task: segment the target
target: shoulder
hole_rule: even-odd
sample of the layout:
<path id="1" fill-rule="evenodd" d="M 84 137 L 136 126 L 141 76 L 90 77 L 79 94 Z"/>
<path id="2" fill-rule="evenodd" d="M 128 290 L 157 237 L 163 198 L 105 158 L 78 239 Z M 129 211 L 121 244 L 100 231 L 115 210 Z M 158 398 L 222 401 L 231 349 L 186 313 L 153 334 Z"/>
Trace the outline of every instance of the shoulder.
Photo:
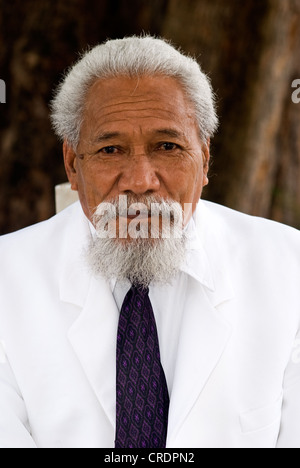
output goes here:
<path id="1" fill-rule="evenodd" d="M 18 267 L 28 266 L 36 261 L 46 260 L 53 261 L 57 260 L 65 245 L 73 240 L 79 237 L 83 229 L 87 229 L 88 223 L 82 210 L 79 202 L 70 206 L 60 213 L 45 221 L 15 232 L 0 237 L 0 254 L 2 261 L 1 272 L 6 268 L 13 268 L 17 263 Z"/>
<path id="2" fill-rule="evenodd" d="M 222 229 L 223 234 L 227 233 L 234 236 L 241 236 L 249 239 L 252 236 L 262 236 L 261 240 L 268 236 L 276 236 L 272 240 L 276 239 L 280 240 L 288 238 L 298 243 L 300 242 L 300 231 L 289 226 L 271 220 L 242 213 L 221 205 L 206 201 L 201 201 L 199 209 L 200 217 L 202 216 L 211 228 L 218 227 Z M 271 243 L 272 238 L 268 237 L 268 239 Z"/>
<path id="3" fill-rule="evenodd" d="M 81 209 L 78 201 L 58 214 L 45 221 L 36 224 L 0 237 L 0 249 L 6 248 L 10 245 L 21 243 L 26 244 L 34 243 L 36 246 L 36 242 L 45 242 L 48 238 L 53 236 L 53 232 L 61 233 L 66 227 L 70 221 L 80 216 Z"/>
<path id="4" fill-rule="evenodd" d="M 205 201 L 201 201 L 199 205 L 199 210 L 197 214 L 197 224 L 204 240 L 209 249 L 214 249 L 226 256 L 227 254 L 227 259 L 242 258 L 250 262 L 255 262 L 270 261 L 271 264 L 275 262 L 293 264 L 296 269 L 300 270 L 300 264 L 299 260 L 300 250 L 300 231 L 280 223 L 266 219 L 247 215 L 217 204 Z"/>

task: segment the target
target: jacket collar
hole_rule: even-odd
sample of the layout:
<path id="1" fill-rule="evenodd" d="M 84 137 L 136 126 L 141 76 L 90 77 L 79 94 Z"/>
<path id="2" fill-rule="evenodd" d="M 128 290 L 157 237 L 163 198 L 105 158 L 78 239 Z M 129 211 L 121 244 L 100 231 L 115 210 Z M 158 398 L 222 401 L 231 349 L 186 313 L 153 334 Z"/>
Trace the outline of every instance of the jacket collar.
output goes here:
<path id="1" fill-rule="evenodd" d="M 207 202 L 200 200 L 198 204 L 197 209 L 187 227 L 187 242 L 186 261 L 182 268 L 182 270 L 205 287 L 206 293 L 214 307 L 234 297 L 234 292 L 230 278 L 228 277 L 226 265 L 227 261 L 220 236 L 224 229 L 217 218 L 213 216 L 208 207 Z"/>

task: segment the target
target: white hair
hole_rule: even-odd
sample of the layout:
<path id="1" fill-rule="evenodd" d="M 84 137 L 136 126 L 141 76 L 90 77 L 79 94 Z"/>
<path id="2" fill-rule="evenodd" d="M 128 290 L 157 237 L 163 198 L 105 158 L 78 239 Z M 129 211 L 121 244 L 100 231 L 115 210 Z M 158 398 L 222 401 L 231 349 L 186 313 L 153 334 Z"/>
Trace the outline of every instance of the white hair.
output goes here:
<path id="1" fill-rule="evenodd" d="M 196 60 L 175 49 L 170 43 L 165 40 L 149 36 L 138 37 L 134 36 L 129 38 L 110 40 L 89 50 L 81 58 L 67 73 L 59 86 L 51 103 L 51 118 L 54 130 L 59 138 L 67 141 L 75 151 L 78 144 L 87 92 L 96 80 L 122 76 L 135 77 L 161 75 L 175 78 L 182 85 L 187 97 L 194 106 L 196 119 L 198 123 L 201 138 L 206 140 L 213 135 L 217 128 L 218 120 L 215 109 L 214 95 L 208 78 L 202 71 Z"/>

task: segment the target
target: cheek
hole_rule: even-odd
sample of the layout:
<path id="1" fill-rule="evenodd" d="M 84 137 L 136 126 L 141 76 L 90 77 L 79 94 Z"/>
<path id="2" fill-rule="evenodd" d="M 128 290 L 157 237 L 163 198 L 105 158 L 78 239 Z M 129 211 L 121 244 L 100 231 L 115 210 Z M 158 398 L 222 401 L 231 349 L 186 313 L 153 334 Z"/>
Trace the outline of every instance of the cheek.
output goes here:
<path id="1" fill-rule="evenodd" d="M 81 203 L 87 209 L 92 211 L 100 202 L 101 195 L 98 193 L 99 189 L 102 185 L 101 180 L 99 180 L 99 174 L 91 169 L 83 163 L 78 168 L 78 172 L 77 176 L 78 182 L 78 192 Z"/>
<path id="2" fill-rule="evenodd" d="M 195 196 L 199 195 L 199 199 L 202 191 L 203 175 L 203 169 L 201 161 L 198 156 L 194 157 L 189 155 L 184 159 L 182 160 L 180 164 L 174 165 L 170 170 L 168 176 L 174 190 L 178 191 L 177 192 L 184 201 L 188 201 L 190 202 L 194 201 Z"/>
<path id="3" fill-rule="evenodd" d="M 120 171 L 111 165 L 100 164 L 96 162 L 90 162 L 82 166 L 80 177 L 80 181 L 78 189 L 79 195 L 81 191 L 81 198 L 84 198 L 85 202 L 90 208 L 92 210 L 98 206 L 102 202 L 110 198 L 114 198 L 118 196 L 117 182 Z"/>
<path id="4" fill-rule="evenodd" d="M 206 185 L 204 175 L 204 169 L 201 163 L 195 173 L 195 192 L 196 190 L 198 195 L 199 193 L 199 198 L 200 198 L 204 185 Z"/>
<path id="5" fill-rule="evenodd" d="M 102 187 L 105 182 L 106 178 L 101 175 L 101 172 L 98 166 L 89 162 L 83 161 L 80 167 L 79 174 L 79 181 L 82 188 L 88 193 L 95 191 L 98 191 L 99 188 Z"/>

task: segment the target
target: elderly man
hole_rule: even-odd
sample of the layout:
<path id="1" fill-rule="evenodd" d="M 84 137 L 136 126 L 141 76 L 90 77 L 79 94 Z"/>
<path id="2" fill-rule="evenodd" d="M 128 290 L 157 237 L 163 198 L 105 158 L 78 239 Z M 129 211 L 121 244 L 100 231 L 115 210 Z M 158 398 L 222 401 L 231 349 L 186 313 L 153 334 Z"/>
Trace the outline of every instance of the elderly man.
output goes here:
<path id="1" fill-rule="evenodd" d="M 202 200 L 201 195 L 208 178 L 210 139 L 217 127 L 212 90 L 207 78 L 193 59 L 182 54 L 165 41 L 149 37 L 132 37 L 108 42 L 89 51 L 66 75 L 52 104 L 52 121 L 58 136 L 62 139 L 66 171 L 73 190 L 78 191 L 80 201 L 48 221 L 4 237 L 0 241 L 1 262 L 0 301 L 0 446 L 10 448 L 173 448 L 177 447 L 224 448 L 255 448 L 300 447 L 300 288 L 300 236 L 298 231 L 270 221 L 254 218 Z"/>

